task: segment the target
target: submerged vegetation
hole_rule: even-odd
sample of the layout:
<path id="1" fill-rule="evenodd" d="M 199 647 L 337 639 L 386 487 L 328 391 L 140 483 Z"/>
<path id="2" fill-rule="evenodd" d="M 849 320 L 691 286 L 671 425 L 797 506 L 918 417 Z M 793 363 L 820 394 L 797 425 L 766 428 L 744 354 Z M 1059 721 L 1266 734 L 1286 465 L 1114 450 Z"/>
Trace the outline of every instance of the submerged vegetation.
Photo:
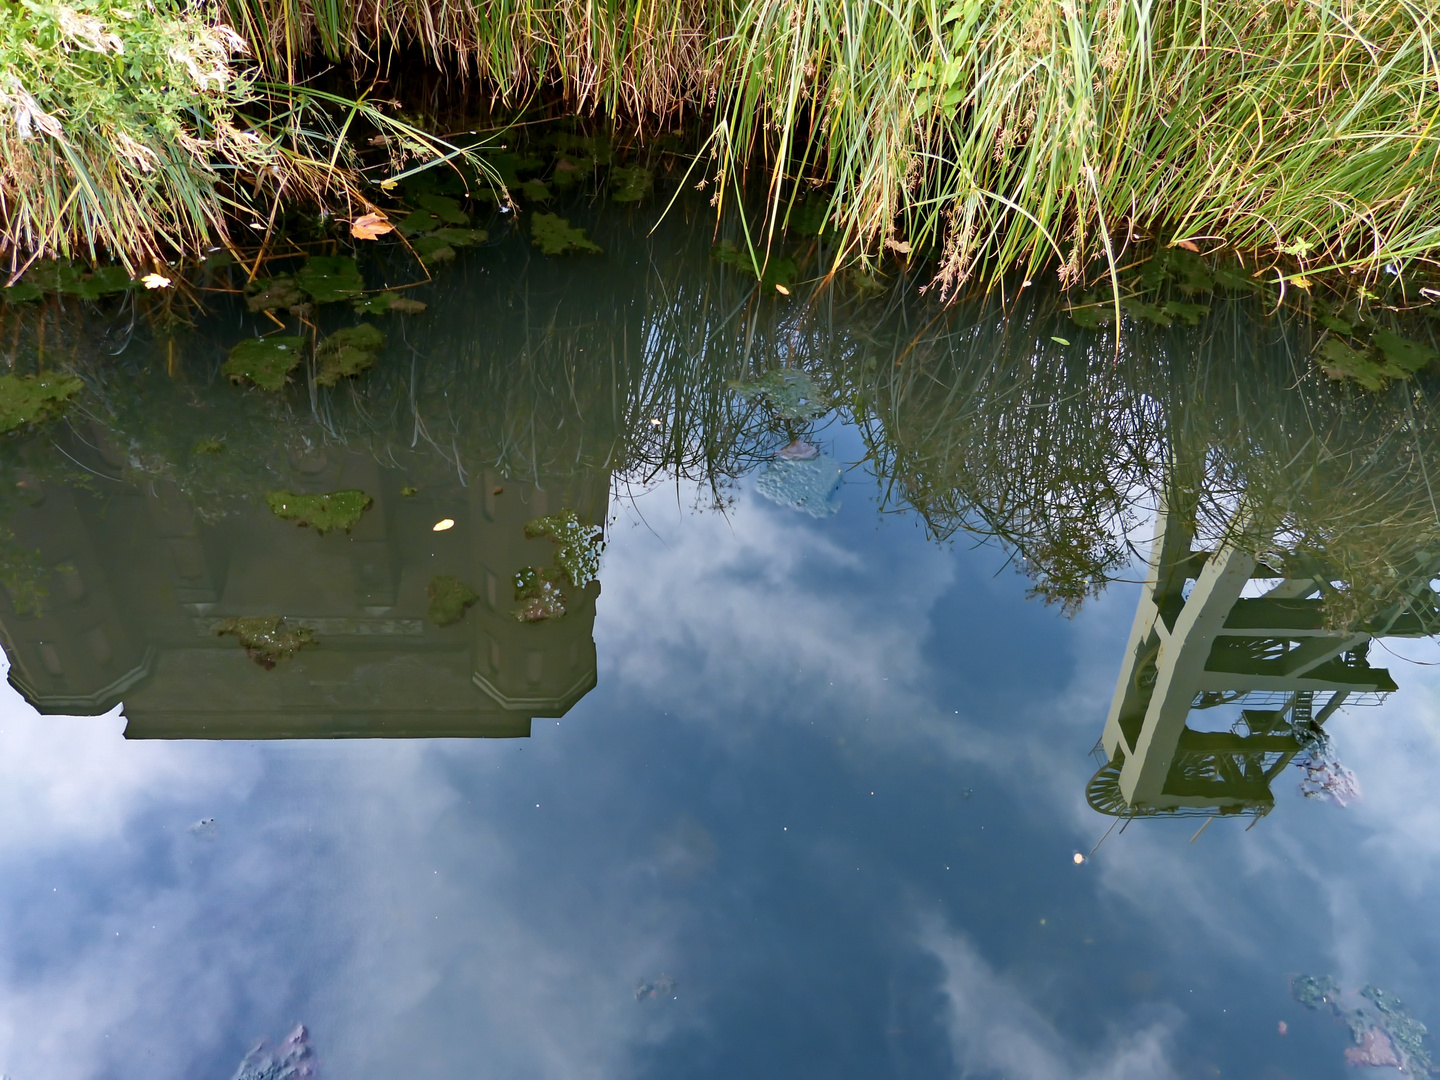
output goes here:
<path id="1" fill-rule="evenodd" d="M 281 616 L 234 617 L 221 621 L 215 630 L 219 636 L 234 636 L 243 647 L 248 657 L 266 670 L 273 670 L 278 662 L 293 657 L 301 648 L 316 644 L 315 632 L 309 627 L 301 625 L 292 626 Z"/>
<path id="2" fill-rule="evenodd" d="M 276 517 L 295 522 L 297 526 L 314 528 L 319 535 L 339 528 L 347 533 L 357 524 L 363 512 L 373 504 L 373 498 L 361 490 L 341 490 L 322 494 L 299 494 L 287 491 L 276 491 L 266 495 L 267 504 Z"/>
<path id="3" fill-rule="evenodd" d="M 594 114 L 653 133 L 678 131 L 697 158 L 683 179 L 747 218 L 731 249 L 781 290 L 791 285 L 770 269 L 782 230 L 831 236 L 830 262 L 924 259 L 940 293 L 1000 284 L 1007 270 L 1056 273 L 1065 286 L 1092 284 L 1123 269 L 1138 244 L 1236 252 L 1277 284 L 1305 289 L 1317 272 L 1353 272 L 1369 284 L 1388 266 L 1408 275 L 1440 249 L 1440 26 L 1430 5 L 1413 1 L 1187 0 L 1157 5 L 1124 0 L 899 0 L 776 0 L 572 5 L 426 0 L 234 0 L 210 5 L 114 0 L 31 0 L 0 25 L 5 118 L 0 127 L 0 240 L 13 270 L 46 253 L 120 258 L 130 270 L 234 241 L 236 224 L 264 245 L 281 206 L 320 206 L 347 217 L 360 240 L 391 230 L 364 170 L 385 182 L 425 161 L 470 157 L 471 174 L 537 206 L 584 167 L 583 154 L 548 180 L 520 177 L 513 162 L 455 147 L 366 95 L 375 78 L 418 64 L 448 80 L 446 96 L 493 104 L 498 113 Z M 457 238 L 442 235 L 451 211 L 441 200 L 399 230 L 430 233 L 414 249 L 429 264 L 453 257 Z M 557 213 L 533 215 L 536 245 L 584 252 L 600 247 Z M 631 162 L 608 174 L 614 200 L 644 200 L 658 179 L 647 165 Z M 324 65 L 355 88 L 353 99 L 317 89 L 312 76 Z M 741 192 L 765 192 L 760 214 Z M 1181 299 L 1160 314 L 1187 319 Z M 1368 372 L 1336 348 L 1337 364 Z"/>

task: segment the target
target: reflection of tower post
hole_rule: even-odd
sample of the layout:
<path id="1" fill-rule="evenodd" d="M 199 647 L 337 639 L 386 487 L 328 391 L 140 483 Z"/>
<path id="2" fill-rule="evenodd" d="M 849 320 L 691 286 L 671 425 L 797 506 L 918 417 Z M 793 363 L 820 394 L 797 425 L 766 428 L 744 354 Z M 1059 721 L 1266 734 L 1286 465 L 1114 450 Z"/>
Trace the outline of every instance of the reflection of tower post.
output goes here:
<path id="1" fill-rule="evenodd" d="M 1420 636 L 1433 624 L 1437 598 L 1428 585 L 1440 561 L 1422 557 L 1410 571 L 1406 599 L 1358 630 L 1337 630 L 1325 626 L 1324 597 L 1332 575 L 1312 559 L 1297 555 L 1265 557 L 1284 566 L 1267 566 L 1230 538 L 1211 550 L 1192 550 L 1193 523 L 1162 505 L 1150 563 L 1101 742 L 1109 760 L 1092 781 L 1087 794 L 1093 807 L 1113 814 L 1172 813 L 1186 809 L 1264 812 L 1273 802 L 1268 783 L 1328 717 L 1352 694 L 1394 691 L 1388 671 L 1368 666 L 1366 652 L 1371 635 Z M 1272 708 L 1243 708 L 1231 731 L 1193 731 L 1187 724 L 1193 710 L 1253 704 L 1266 697 Z M 1246 584 L 1256 578 L 1274 582 L 1260 596 L 1241 597 Z M 1231 536 L 1245 533 L 1241 518 Z"/>

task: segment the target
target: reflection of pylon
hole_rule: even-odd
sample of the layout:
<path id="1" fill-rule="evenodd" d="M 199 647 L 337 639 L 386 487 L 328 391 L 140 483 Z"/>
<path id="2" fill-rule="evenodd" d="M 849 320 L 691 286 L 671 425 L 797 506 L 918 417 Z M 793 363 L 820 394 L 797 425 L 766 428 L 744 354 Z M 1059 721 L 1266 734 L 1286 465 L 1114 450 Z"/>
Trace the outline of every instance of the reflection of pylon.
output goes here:
<path id="1" fill-rule="evenodd" d="M 1424 636 L 1433 629 L 1440 600 L 1427 584 L 1440 569 L 1440 557 L 1424 555 L 1405 577 L 1413 583 L 1400 602 L 1355 631 L 1326 628 L 1323 595 L 1334 588 L 1330 574 L 1314 558 L 1293 554 L 1266 555 L 1263 562 L 1231 540 L 1210 551 L 1191 549 L 1194 528 L 1182 516 L 1161 508 L 1149 568 L 1101 742 L 1106 761 L 1087 785 L 1087 800 L 1096 811 L 1117 816 L 1241 814 L 1263 815 L 1274 805 L 1269 783 L 1314 738 L 1328 718 L 1345 701 L 1374 700 L 1397 688 L 1386 670 L 1369 666 L 1367 655 L 1372 636 Z M 1202 731 L 1186 726 L 1192 712 L 1225 706 L 1240 708 L 1230 731 Z M 1262 595 L 1242 599 L 1241 591 L 1255 578 L 1269 582 Z"/>

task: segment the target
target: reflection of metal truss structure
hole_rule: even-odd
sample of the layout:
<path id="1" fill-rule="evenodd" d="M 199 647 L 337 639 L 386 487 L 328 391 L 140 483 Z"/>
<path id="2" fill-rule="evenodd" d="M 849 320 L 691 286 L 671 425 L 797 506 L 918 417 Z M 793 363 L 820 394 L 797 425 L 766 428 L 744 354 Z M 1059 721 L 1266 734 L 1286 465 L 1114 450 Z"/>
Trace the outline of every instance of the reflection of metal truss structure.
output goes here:
<path id="1" fill-rule="evenodd" d="M 1092 808 L 1116 816 L 1264 815 L 1274 804 L 1269 785 L 1279 771 L 1317 736 L 1324 722 L 1343 704 L 1377 704 L 1397 688 L 1387 670 L 1369 666 L 1370 639 L 1380 636 L 1430 636 L 1440 629 L 1440 598 L 1428 584 L 1440 570 L 1440 556 L 1424 552 L 1403 572 L 1402 599 L 1358 629 L 1341 630 L 1325 625 L 1325 596 L 1336 588 L 1328 571 L 1312 558 L 1295 554 L 1267 555 L 1263 563 L 1233 542 L 1211 551 L 1192 551 L 1193 527 L 1162 509 L 1147 577 L 1101 743 L 1106 760 L 1086 789 Z M 1238 706 L 1241 715 L 1230 731 L 1198 731 L 1186 726 L 1191 711 Z M 1270 582 L 1262 596 L 1242 598 L 1241 591 L 1254 578 Z"/>

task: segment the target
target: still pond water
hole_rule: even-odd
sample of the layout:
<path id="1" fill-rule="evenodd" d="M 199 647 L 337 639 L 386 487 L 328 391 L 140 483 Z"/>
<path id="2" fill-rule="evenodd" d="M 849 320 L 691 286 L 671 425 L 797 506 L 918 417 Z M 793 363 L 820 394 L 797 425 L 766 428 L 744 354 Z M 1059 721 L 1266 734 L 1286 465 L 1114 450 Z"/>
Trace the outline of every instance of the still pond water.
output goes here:
<path id="1" fill-rule="evenodd" d="M 196 327 L 167 338 L 116 312 L 71 311 L 76 337 L 63 361 L 87 383 L 65 415 L 3 446 L 4 641 L 10 667 L 0 721 L 0 1072 L 14 1080 L 368 1078 L 1003 1078 L 1015 1080 L 1340 1077 L 1385 1060 L 1425 1068 L 1417 1022 L 1440 1022 L 1440 798 L 1440 651 L 1432 647 L 1435 443 L 1426 395 L 1413 385 L 1372 396 L 1333 386 L 1309 367 L 1305 329 L 1225 301 L 1199 326 L 1134 327 L 1121 348 L 1028 293 L 940 312 L 902 285 L 875 296 L 861 281 L 765 295 L 710 257 L 711 224 L 574 210 L 607 253 L 546 259 L 505 226 L 413 292 L 429 310 L 370 318 L 388 337 L 375 368 L 325 388 L 308 360 L 277 395 L 221 375 L 230 346 L 275 325 L 221 295 Z M 270 505 L 346 489 L 372 500 L 349 531 L 300 528 Z M 1360 633 L 1337 636 L 1317 610 L 1363 593 Z M 285 656 L 237 641 L 235 619 L 266 619 Z M 319 311 L 322 334 L 359 321 L 342 303 Z"/>

